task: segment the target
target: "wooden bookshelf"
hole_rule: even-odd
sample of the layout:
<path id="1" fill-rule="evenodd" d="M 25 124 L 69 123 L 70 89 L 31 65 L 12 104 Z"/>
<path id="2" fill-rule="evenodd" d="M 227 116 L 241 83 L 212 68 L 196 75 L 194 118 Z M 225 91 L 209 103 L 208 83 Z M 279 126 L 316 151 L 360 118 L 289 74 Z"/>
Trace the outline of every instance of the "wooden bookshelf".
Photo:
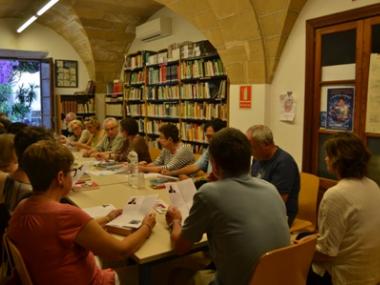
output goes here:
<path id="1" fill-rule="evenodd" d="M 106 87 L 105 104 L 105 116 L 108 117 L 123 118 L 124 116 L 124 97 L 123 82 L 117 79 L 107 83 Z"/>
<path id="2" fill-rule="evenodd" d="M 207 144 L 203 129 L 204 125 L 213 118 L 219 118 L 228 122 L 228 80 L 222 62 L 215 49 L 206 40 L 195 43 L 188 42 L 185 44 L 172 46 L 167 49 L 156 52 L 150 51 L 142 51 L 126 56 L 124 71 L 124 115 L 132 117 L 138 120 L 141 133 L 153 139 L 157 138 L 159 126 L 168 122 L 176 124 L 180 132 L 181 137 L 184 142 L 192 144 L 195 152 L 201 152 Z"/>
<path id="3" fill-rule="evenodd" d="M 73 94 L 65 94 L 63 95 L 58 95 L 58 114 L 61 114 L 61 120 L 59 120 L 58 129 L 60 130 L 62 127 L 62 121 L 67 113 L 72 112 L 76 113 L 78 119 L 83 120 L 89 117 L 95 116 L 95 94 L 83 94 L 79 95 Z"/>

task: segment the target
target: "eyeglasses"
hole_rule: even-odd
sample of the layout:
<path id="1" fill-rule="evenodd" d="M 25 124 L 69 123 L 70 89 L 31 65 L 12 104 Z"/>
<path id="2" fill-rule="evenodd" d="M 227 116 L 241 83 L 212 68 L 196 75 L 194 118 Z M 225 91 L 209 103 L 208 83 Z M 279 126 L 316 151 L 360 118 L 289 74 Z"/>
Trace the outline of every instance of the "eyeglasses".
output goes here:
<path id="1" fill-rule="evenodd" d="M 73 168 L 70 170 L 72 177 L 75 177 L 77 174 L 79 170 L 79 172 L 82 171 L 83 167 L 83 166 L 82 164 L 81 166 Z"/>
<path id="2" fill-rule="evenodd" d="M 105 128 L 106 133 L 107 132 L 110 131 L 116 128 L 117 128 L 117 126 L 113 126 L 115 127 Z"/>

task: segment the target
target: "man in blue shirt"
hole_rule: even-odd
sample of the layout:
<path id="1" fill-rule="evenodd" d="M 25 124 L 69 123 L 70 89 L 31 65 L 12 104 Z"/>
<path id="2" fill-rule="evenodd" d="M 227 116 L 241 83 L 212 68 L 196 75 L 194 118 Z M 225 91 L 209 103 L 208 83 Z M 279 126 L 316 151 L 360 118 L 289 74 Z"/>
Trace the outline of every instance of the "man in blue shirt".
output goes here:
<path id="1" fill-rule="evenodd" d="M 271 183 L 276 187 L 283 199 L 286 205 L 288 218 L 288 224 L 291 226 L 298 211 L 298 196 L 300 188 L 300 177 L 297 165 L 291 155 L 274 144 L 273 135 L 271 131 L 267 126 L 261 125 L 256 125 L 249 128 L 246 134 L 251 144 L 251 151 L 254 158 L 251 170 L 251 175 L 255 177 L 261 178 Z"/>

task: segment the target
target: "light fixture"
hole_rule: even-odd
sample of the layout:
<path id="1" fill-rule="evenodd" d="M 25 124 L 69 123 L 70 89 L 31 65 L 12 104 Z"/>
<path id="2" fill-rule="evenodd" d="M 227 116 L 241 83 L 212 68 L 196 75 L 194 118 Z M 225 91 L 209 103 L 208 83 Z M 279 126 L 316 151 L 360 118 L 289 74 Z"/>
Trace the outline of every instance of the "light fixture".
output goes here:
<path id="1" fill-rule="evenodd" d="M 30 25 L 35 21 L 37 20 L 38 16 L 40 16 L 43 14 L 60 0 L 51 0 L 43 6 L 37 13 L 30 18 L 23 24 L 17 29 L 17 33 L 21 33 L 23 31 Z"/>
<path id="2" fill-rule="evenodd" d="M 37 13 L 38 16 L 40 16 L 44 13 L 59 1 L 60 0 L 52 0 L 50 1 L 41 8 Z"/>
<path id="3" fill-rule="evenodd" d="M 17 33 L 21 33 L 23 31 L 36 20 L 37 20 L 37 17 L 35 16 L 33 16 L 30 18 L 23 24 L 17 29 Z"/>

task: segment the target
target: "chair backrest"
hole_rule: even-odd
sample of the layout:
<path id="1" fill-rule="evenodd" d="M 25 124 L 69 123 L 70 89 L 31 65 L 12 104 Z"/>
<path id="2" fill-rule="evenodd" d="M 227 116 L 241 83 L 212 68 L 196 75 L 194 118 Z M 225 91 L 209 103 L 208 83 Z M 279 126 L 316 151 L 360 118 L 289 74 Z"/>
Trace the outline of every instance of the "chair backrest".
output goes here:
<path id="1" fill-rule="evenodd" d="M 302 172 L 300 176 L 300 187 L 298 207 L 298 213 L 296 218 L 312 222 L 313 226 L 316 227 L 317 207 L 317 202 L 319 187 L 319 177 L 315 175 L 303 172 Z"/>
<path id="2" fill-rule="evenodd" d="M 8 253 L 8 257 L 10 258 L 11 256 L 13 263 L 13 265 L 17 272 L 20 278 L 22 285 L 31 285 L 33 284 L 31 280 L 30 276 L 23 259 L 22 255 L 12 241 L 8 238 L 7 234 L 4 234 L 4 239 L 3 237 L 4 245 Z"/>
<path id="3" fill-rule="evenodd" d="M 157 157 L 158 157 L 161 151 L 159 148 L 154 147 L 150 147 L 149 150 L 150 155 L 153 162 Z"/>
<path id="4" fill-rule="evenodd" d="M 249 285 L 306 285 L 307 276 L 315 250 L 316 236 L 308 236 L 294 244 L 268 252 L 261 256 L 257 264 Z"/>

